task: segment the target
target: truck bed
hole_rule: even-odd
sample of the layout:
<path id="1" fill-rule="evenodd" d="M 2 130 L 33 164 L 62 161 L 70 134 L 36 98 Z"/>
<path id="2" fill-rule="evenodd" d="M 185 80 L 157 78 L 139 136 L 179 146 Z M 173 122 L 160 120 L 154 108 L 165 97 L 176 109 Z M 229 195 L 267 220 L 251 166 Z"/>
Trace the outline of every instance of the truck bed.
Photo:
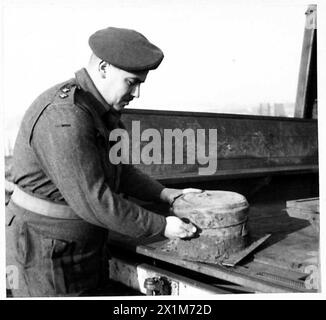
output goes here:
<path id="1" fill-rule="evenodd" d="M 267 203 L 259 203 L 251 206 L 248 224 L 252 240 L 258 239 L 267 234 L 271 234 L 270 238 L 238 264 L 233 267 L 226 267 L 222 265 L 183 260 L 174 254 L 165 250 L 168 240 L 160 238 L 145 239 L 130 239 L 117 234 L 111 234 L 111 245 L 120 258 L 134 254 L 143 262 L 145 257 L 150 258 L 154 265 L 164 262 L 163 269 L 184 275 L 196 273 L 196 278 L 200 283 L 202 278 L 209 277 L 210 284 L 221 281 L 226 282 L 216 286 L 222 289 L 232 288 L 236 285 L 245 292 L 262 292 L 266 293 L 289 292 L 317 292 L 319 287 L 318 266 L 319 235 L 314 227 L 308 220 L 292 217 L 288 215 L 285 201 L 275 201 Z M 178 271 L 174 270 L 174 266 L 178 266 Z M 142 286 L 140 282 L 138 290 Z"/>

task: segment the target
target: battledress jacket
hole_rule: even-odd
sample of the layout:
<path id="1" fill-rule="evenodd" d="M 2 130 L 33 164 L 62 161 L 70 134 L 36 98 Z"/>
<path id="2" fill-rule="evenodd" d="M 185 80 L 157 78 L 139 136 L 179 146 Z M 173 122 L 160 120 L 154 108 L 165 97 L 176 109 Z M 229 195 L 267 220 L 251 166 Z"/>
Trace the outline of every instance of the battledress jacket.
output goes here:
<path id="1" fill-rule="evenodd" d="M 111 130 L 123 127 L 120 118 L 120 114 L 107 104 L 95 86 L 86 70 L 82 69 L 75 73 L 75 78 L 57 85 L 40 95 L 33 103 L 24 116 L 16 141 L 14 152 L 13 173 L 14 183 L 26 192 L 36 197 L 57 203 L 67 204 L 82 219 L 90 224 L 134 237 L 158 235 L 164 231 L 166 222 L 164 217 L 149 211 L 122 197 L 119 192 L 146 201 L 158 201 L 163 186 L 131 165 L 120 164 L 114 165 L 110 162 L 109 155 L 110 142 L 109 135 Z"/>

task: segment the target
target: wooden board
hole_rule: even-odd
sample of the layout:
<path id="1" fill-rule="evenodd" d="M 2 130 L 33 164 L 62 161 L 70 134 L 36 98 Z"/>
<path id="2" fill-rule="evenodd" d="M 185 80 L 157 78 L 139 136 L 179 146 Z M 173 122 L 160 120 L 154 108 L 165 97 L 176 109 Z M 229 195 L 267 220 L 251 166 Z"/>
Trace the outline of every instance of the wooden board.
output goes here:
<path id="1" fill-rule="evenodd" d="M 320 214 L 319 213 L 319 198 L 309 198 L 305 199 L 300 199 L 288 201 L 286 203 L 287 212 L 288 212 L 290 216 L 293 216 L 301 218 L 305 218 L 307 214 L 316 215 Z M 296 215 L 294 214 L 297 213 Z"/>
<path id="2" fill-rule="evenodd" d="M 255 261 L 283 268 L 289 270 L 295 270 L 304 272 L 307 267 L 311 265 L 318 266 L 319 246 L 319 234 L 307 219 L 303 219 L 289 216 L 287 211 L 285 202 L 281 202 L 277 204 L 272 203 L 269 205 L 259 206 L 259 205 L 252 207 L 250 218 L 250 231 L 253 236 L 257 237 L 264 233 L 272 233 L 271 237 L 259 252 L 255 256 Z"/>
<path id="3" fill-rule="evenodd" d="M 306 22 L 304 32 L 299 75 L 295 107 L 295 117 L 304 118 L 316 118 L 317 106 L 317 5 L 309 5 L 309 6 L 306 12 Z"/>
<path id="4" fill-rule="evenodd" d="M 129 249 L 141 255 L 159 260 L 210 276 L 250 288 L 257 292 L 311 292 L 311 290 L 306 288 L 304 280 L 309 274 L 303 273 L 304 267 L 312 264 L 314 257 L 318 252 L 319 247 L 318 238 L 308 220 L 289 217 L 285 209 L 285 201 L 274 203 L 253 205 L 250 210 L 249 221 L 249 229 L 253 239 L 257 239 L 270 232 L 272 236 L 244 261 L 240 265 L 233 268 L 229 268 L 219 265 L 183 260 L 175 254 L 162 250 L 162 248 L 166 248 L 166 244 L 169 240 L 160 238 L 144 239 L 130 239 L 129 243 L 125 236 L 116 237 L 112 236 L 111 243 L 122 247 L 128 246 Z"/>

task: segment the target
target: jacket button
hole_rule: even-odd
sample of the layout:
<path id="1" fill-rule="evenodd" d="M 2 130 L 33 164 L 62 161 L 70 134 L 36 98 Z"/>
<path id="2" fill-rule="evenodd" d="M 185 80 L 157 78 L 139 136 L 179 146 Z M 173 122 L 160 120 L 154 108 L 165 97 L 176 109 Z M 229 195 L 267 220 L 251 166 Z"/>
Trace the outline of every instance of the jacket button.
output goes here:
<path id="1" fill-rule="evenodd" d="M 65 87 L 60 90 L 64 93 L 66 93 L 70 91 L 70 89 L 69 88 Z"/>

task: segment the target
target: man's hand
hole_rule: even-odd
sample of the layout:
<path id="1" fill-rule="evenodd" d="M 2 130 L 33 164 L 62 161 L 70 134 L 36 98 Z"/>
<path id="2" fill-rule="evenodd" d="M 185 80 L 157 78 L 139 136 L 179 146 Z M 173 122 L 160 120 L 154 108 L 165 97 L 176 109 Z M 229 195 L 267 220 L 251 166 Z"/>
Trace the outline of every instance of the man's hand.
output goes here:
<path id="1" fill-rule="evenodd" d="M 196 233 L 197 229 L 193 224 L 183 222 L 180 218 L 173 216 L 168 216 L 166 219 L 166 225 L 164 233 L 164 236 L 169 239 L 184 238 L 192 237 Z"/>
<path id="2" fill-rule="evenodd" d="M 164 188 L 161 193 L 160 196 L 161 200 L 165 202 L 167 202 L 171 205 L 177 197 L 181 196 L 183 194 L 194 192 L 199 193 L 203 191 L 199 189 L 187 188 L 189 189 L 180 189 Z"/>

